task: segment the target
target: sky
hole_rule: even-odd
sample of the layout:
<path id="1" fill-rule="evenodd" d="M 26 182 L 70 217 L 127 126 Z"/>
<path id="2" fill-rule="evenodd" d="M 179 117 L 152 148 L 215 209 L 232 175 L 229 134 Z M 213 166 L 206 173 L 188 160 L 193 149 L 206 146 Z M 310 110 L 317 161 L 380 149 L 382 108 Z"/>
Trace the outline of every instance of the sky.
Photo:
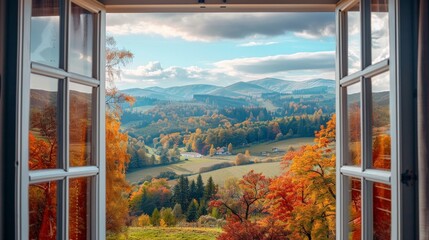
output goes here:
<path id="1" fill-rule="evenodd" d="M 224 86 L 240 81 L 248 81 L 270 77 L 298 81 L 317 78 L 334 79 L 335 63 L 335 17 L 333 13 L 179 13 L 175 14 L 170 13 L 144 14 L 107 14 L 107 35 L 115 38 L 118 48 L 132 51 L 135 56 L 132 63 L 123 68 L 122 78 L 115 83 L 119 89 L 135 88 L 180 86 L 192 84 L 210 84 Z"/>

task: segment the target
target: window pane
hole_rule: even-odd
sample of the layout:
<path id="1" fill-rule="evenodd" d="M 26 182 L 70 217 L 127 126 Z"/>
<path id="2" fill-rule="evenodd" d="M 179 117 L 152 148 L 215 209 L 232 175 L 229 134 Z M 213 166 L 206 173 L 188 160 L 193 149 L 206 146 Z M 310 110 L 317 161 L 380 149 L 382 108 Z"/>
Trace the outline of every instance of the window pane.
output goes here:
<path id="1" fill-rule="evenodd" d="M 361 212 L 361 180 L 357 178 L 348 177 L 349 181 L 350 191 L 349 216 L 348 222 L 349 226 L 349 239 L 361 239 L 361 227 L 362 229 Z"/>
<path id="2" fill-rule="evenodd" d="M 40 183 L 29 186 L 29 235 L 30 235 L 29 239 L 42 239 L 55 240 L 57 231 L 57 182 L 49 182 L 45 183 Z"/>
<path id="3" fill-rule="evenodd" d="M 348 126 L 348 136 L 349 158 L 346 164 L 351 165 L 361 165 L 361 104 L 360 96 L 361 88 L 361 83 L 359 82 L 347 87 L 347 112 L 348 120 L 347 118 Z"/>
<path id="4" fill-rule="evenodd" d="M 37 62 L 55 67 L 59 67 L 60 49 L 60 29 L 59 4 L 58 0 L 32 0 L 32 7 L 31 30 L 31 60 Z"/>
<path id="5" fill-rule="evenodd" d="M 94 88 L 74 83 L 70 83 L 69 87 L 70 91 L 70 162 L 71 166 L 85 166 L 91 164 L 92 132 L 92 92 Z"/>
<path id="6" fill-rule="evenodd" d="M 346 12 L 347 20 L 347 32 L 348 50 L 347 48 L 348 56 L 348 73 L 349 75 L 358 71 L 361 70 L 361 28 L 360 23 L 361 19 L 360 14 L 360 4 L 358 1 L 353 7 Z"/>
<path id="7" fill-rule="evenodd" d="M 373 142 L 372 147 L 373 161 L 372 163 L 374 168 L 379 169 L 390 169 L 391 161 L 391 148 L 390 125 L 390 101 L 389 96 L 390 92 L 389 79 L 390 74 L 386 72 L 371 79 L 372 87 L 372 135 Z"/>
<path id="8" fill-rule="evenodd" d="M 59 129 L 58 122 L 59 115 L 58 108 L 59 96 L 58 92 L 59 84 L 59 80 L 32 74 L 30 84 L 30 122 L 29 145 L 29 152 L 30 156 L 29 167 L 30 170 L 43 169 L 48 169 L 57 168 L 58 164 L 57 158 L 58 152 Z"/>
<path id="9" fill-rule="evenodd" d="M 93 39 L 94 21 L 94 17 L 92 13 L 81 7 L 73 3 L 72 2 L 71 9 L 70 32 L 70 48 L 69 71 L 92 77 L 93 73 L 92 69 L 93 67 Z"/>
<path id="10" fill-rule="evenodd" d="M 388 0 L 371 0 L 371 26 L 372 48 L 372 63 L 376 63 L 385 59 L 389 57 L 389 50 L 390 52 L 389 43 L 389 28 L 388 5 Z"/>
<path id="11" fill-rule="evenodd" d="M 391 240 L 391 188 L 389 185 L 378 183 L 373 183 L 373 222 L 374 240 Z"/>
<path id="12" fill-rule="evenodd" d="M 70 179 L 69 198 L 69 240 L 80 240 L 89 239 L 88 235 L 89 227 L 90 219 L 89 221 L 90 201 L 90 178 L 79 178 L 75 179 Z"/>

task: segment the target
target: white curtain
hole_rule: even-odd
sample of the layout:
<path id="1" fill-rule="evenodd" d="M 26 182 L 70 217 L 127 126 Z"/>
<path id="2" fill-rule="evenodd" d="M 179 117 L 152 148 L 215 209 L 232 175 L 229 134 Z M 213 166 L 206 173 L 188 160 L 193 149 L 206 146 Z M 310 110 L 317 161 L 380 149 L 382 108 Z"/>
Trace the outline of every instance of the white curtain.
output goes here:
<path id="1" fill-rule="evenodd" d="M 418 50 L 418 130 L 418 170 L 419 198 L 419 235 L 421 240 L 429 240 L 429 0 L 420 0 L 419 27 Z"/>

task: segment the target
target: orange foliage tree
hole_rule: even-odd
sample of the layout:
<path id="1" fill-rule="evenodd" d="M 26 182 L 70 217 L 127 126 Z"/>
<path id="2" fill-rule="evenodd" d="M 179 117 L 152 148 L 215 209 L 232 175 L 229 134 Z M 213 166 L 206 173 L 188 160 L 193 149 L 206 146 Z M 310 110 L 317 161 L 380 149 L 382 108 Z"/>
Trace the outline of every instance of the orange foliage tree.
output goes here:
<path id="1" fill-rule="evenodd" d="M 290 233 L 291 239 L 335 239 L 335 157 L 334 153 L 335 135 L 335 116 L 328 122 L 326 127 L 322 126 L 320 131 L 316 133 L 315 144 L 302 147 L 299 151 L 289 152 L 285 155 L 283 162 L 285 169 L 285 173 L 279 177 L 273 180 L 269 187 L 270 192 L 266 197 L 271 201 L 267 202 L 268 211 L 272 217 L 282 222 L 284 226 Z"/>
<path id="2" fill-rule="evenodd" d="M 107 82 L 106 93 L 106 103 L 107 107 L 106 116 L 106 227 L 108 232 L 118 233 L 124 231 L 129 217 L 128 200 L 128 196 L 130 192 L 130 187 L 125 177 L 126 167 L 130 160 L 130 156 L 127 152 L 128 134 L 120 131 L 120 122 L 121 104 L 125 102 L 132 104 L 134 103 L 134 98 L 119 92 L 114 83 L 114 80 L 119 79 L 121 75 L 121 67 L 124 66 L 132 60 L 133 54 L 126 50 L 117 49 L 115 40 L 110 36 L 106 42 L 106 78 Z"/>

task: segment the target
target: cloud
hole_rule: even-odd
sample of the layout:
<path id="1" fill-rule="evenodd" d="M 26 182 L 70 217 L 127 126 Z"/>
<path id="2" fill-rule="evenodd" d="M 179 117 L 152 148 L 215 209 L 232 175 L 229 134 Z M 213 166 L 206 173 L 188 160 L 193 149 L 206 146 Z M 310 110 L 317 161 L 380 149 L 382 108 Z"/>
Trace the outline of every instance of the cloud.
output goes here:
<path id="1" fill-rule="evenodd" d="M 252 42 L 242 43 L 244 44 L 240 44 L 237 46 L 243 47 L 247 47 L 262 46 L 266 46 L 278 44 L 280 42 L 268 42 L 256 41 L 258 42 L 253 41 Z"/>
<path id="2" fill-rule="evenodd" d="M 209 69 L 204 69 L 194 66 L 182 67 L 174 66 L 163 68 L 160 62 L 149 62 L 148 64 L 132 69 L 124 70 L 122 78 L 125 83 L 134 84 L 138 84 L 148 86 L 160 85 L 164 87 L 185 85 L 190 84 L 194 84 L 203 82 L 209 84 L 211 83 L 216 84 L 220 84 L 217 82 L 228 81 L 233 81 L 232 77 L 224 73 Z"/>
<path id="3" fill-rule="evenodd" d="M 278 36 L 289 33 L 292 33 L 299 37 L 315 39 L 335 35 L 335 19 L 333 13 L 180 13 L 174 14 L 168 13 L 159 13 L 155 14 L 108 14 L 107 28 L 108 34 L 118 35 L 141 34 L 159 35 L 168 38 L 176 37 L 189 41 L 199 41 L 208 42 L 223 39 L 239 39 L 261 37 L 269 37 Z"/>
<path id="4" fill-rule="evenodd" d="M 172 66 L 164 68 L 160 62 L 151 62 L 133 69 L 123 70 L 122 83 L 118 83 L 118 87 L 125 86 L 129 87 L 132 86 L 140 87 L 159 86 L 165 87 L 186 85 L 191 84 L 201 84 L 228 85 L 240 81 L 246 81 L 268 77 L 272 77 L 295 80 L 302 80 L 318 78 L 334 78 L 334 52 L 305 52 L 296 54 L 268 56 L 264 57 L 244 58 L 225 60 L 213 63 L 206 68 L 191 66 L 186 67 Z"/>
<path id="5" fill-rule="evenodd" d="M 221 61 L 214 64 L 218 69 L 223 69 L 229 72 L 256 74 L 266 74 L 282 72 L 304 70 L 331 70 L 335 68 L 335 52 L 301 52 L 303 53 L 298 53 L 286 55 L 279 55 L 263 57 L 247 58 L 241 58 Z"/>

